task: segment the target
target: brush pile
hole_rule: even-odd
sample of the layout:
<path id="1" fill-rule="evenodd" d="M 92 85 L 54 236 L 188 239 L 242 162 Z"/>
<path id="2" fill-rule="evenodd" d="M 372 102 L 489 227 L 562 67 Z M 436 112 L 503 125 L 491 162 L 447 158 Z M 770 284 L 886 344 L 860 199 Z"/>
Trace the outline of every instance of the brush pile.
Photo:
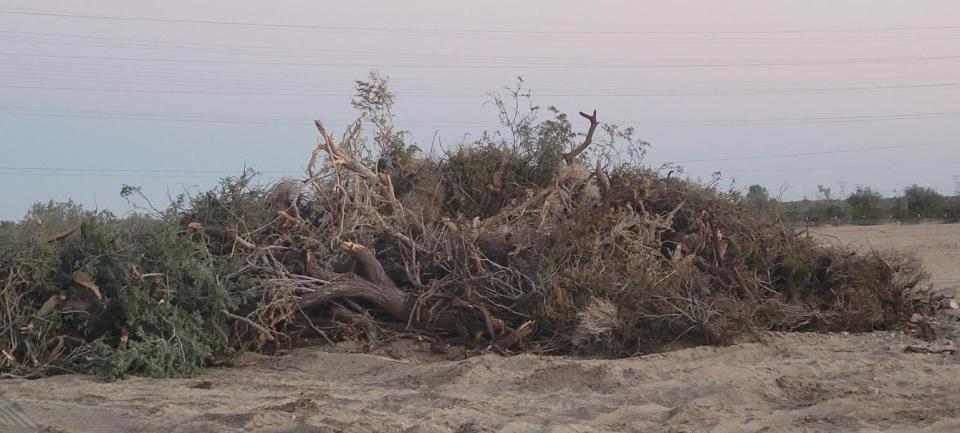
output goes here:
<path id="1" fill-rule="evenodd" d="M 755 217 L 743 202 L 711 185 L 663 175 L 638 163 L 612 163 L 607 140 L 593 144 L 599 127 L 607 137 L 632 139 L 632 131 L 599 124 L 596 112 L 579 114 L 590 126 L 579 136 L 564 115 L 539 123 L 512 124 L 510 146 L 485 138 L 439 158 L 420 158 L 377 110 L 360 107 L 375 130 L 376 158 L 371 155 L 359 120 L 338 139 L 318 120 L 319 143 L 309 159 L 306 181 L 285 181 L 268 188 L 253 186 L 250 175 L 225 180 L 220 188 L 198 197 L 183 198 L 155 216 L 115 217 L 56 206 L 39 207 L 21 222 L 0 230 L 0 373 L 28 376 L 60 371 L 92 371 L 113 376 L 129 372 L 158 376 L 189 374 L 238 350 L 268 351 L 306 341 L 355 339 L 375 343 L 411 333 L 437 342 L 452 341 L 483 350 L 620 357 L 662 350 L 674 343 L 723 344 L 736 335 L 757 330 L 854 332 L 911 327 L 911 316 L 932 314 L 939 301 L 922 287 L 925 276 L 915 261 L 899 256 L 860 255 L 821 246 L 773 220 Z"/>

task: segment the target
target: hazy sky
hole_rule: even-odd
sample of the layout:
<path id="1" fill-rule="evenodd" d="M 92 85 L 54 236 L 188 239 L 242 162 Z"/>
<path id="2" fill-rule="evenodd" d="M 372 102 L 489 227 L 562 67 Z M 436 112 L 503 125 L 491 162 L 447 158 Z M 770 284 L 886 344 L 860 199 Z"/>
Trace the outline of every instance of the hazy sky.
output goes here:
<path id="1" fill-rule="evenodd" d="M 309 119 L 324 119 L 337 131 L 351 117 L 352 82 L 376 67 L 395 83 L 399 123 L 426 149 L 436 136 L 447 148 L 497 122 L 487 96 L 521 75 L 528 81 L 537 103 L 572 112 L 597 108 L 601 119 L 634 126 L 653 146 L 646 158 L 651 162 L 710 160 L 683 163 L 688 175 L 706 177 L 718 170 L 741 186 L 759 182 L 775 190 L 788 183 L 787 199 L 815 195 L 818 183 L 849 193 L 857 184 L 874 187 L 889 195 L 915 182 L 952 194 L 960 167 L 960 5 L 956 0 L 918 0 L 537 1 L 182 1 L 120 1 L 6 0 L 0 8 L 0 219 L 18 219 L 34 201 L 74 199 L 85 205 L 124 213 L 128 207 L 119 194 L 122 184 L 140 185 L 150 197 L 162 202 L 167 193 L 209 188 L 218 177 L 239 172 L 245 164 L 265 171 L 268 176 L 299 175 L 317 138 Z M 866 149 L 887 149 L 756 159 L 742 157 Z M 282 24 L 253 27 L 236 23 Z"/>

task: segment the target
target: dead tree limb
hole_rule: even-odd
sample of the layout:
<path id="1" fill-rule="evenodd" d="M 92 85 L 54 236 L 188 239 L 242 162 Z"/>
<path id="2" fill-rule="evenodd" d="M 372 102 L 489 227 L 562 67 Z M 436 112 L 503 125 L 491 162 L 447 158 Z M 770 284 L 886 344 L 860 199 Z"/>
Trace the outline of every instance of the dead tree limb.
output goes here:
<path id="1" fill-rule="evenodd" d="M 563 155 L 564 159 L 568 165 L 573 165 L 577 158 L 592 142 L 593 136 L 598 125 L 596 111 L 595 109 L 591 115 L 581 112 L 579 114 L 590 121 L 590 125 L 584 141 L 570 152 Z"/>
<path id="2" fill-rule="evenodd" d="M 496 324 L 503 322 L 491 315 L 481 307 L 478 314 L 471 314 L 473 307 L 467 303 L 459 308 L 446 309 L 424 317 L 414 314 L 417 306 L 417 298 L 401 290 L 387 274 L 372 250 L 363 245 L 350 242 L 341 242 L 341 249 L 359 265 L 350 273 L 340 273 L 323 270 L 316 262 L 311 251 L 305 251 L 305 276 L 291 276 L 286 279 L 276 280 L 280 283 L 293 281 L 300 295 L 296 305 L 302 309 L 314 307 L 339 299 L 359 299 L 370 303 L 381 309 L 393 318 L 416 327 L 454 333 L 460 333 L 464 329 L 489 333 L 491 339 L 497 339 Z"/>
<path id="3" fill-rule="evenodd" d="M 307 292 L 302 295 L 298 303 L 301 308 L 310 308 L 336 299 L 351 298 L 360 299 L 370 302 L 385 311 L 393 318 L 405 322 L 409 316 L 410 309 L 407 300 L 407 295 L 396 287 L 379 286 L 351 274 L 335 274 L 323 272 L 319 277 L 334 277 L 333 279 L 319 278 L 312 276 L 316 281 L 316 287 L 310 286 Z"/>
<path id="4" fill-rule="evenodd" d="M 396 196 L 390 175 L 376 173 L 353 156 L 344 151 L 342 147 L 336 143 L 332 136 L 323 125 L 321 121 L 316 120 L 315 125 L 323 138 L 324 143 L 315 150 L 310 165 L 314 163 L 319 150 L 322 146 L 328 154 L 329 159 L 328 163 L 332 165 L 342 165 L 368 182 L 371 186 L 378 187 L 382 190 L 379 194 L 390 206 L 395 211 L 403 208 Z M 352 128 L 348 135 L 350 140 L 356 140 L 359 135 L 359 120 Z"/>
<path id="5" fill-rule="evenodd" d="M 207 225 L 196 222 L 190 222 L 187 227 L 208 236 L 217 238 L 230 239 L 236 243 L 248 249 L 257 249 L 256 245 L 244 239 L 236 233 L 234 230 L 224 226 L 216 225 Z"/>
<path id="6" fill-rule="evenodd" d="M 609 194 L 611 192 L 612 188 L 609 178 L 604 171 L 601 164 L 599 158 L 596 165 L 595 173 L 598 183 L 601 194 L 601 197 L 606 198 Z"/>
<path id="7" fill-rule="evenodd" d="M 81 229 L 82 225 L 82 221 L 80 221 L 70 226 L 70 227 L 63 231 L 50 237 L 45 240 L 46 243 L 52 243 L 63 240 L 76 233 Z"/>
<path id="8" fill-rule="evenodd" d="M 495 346 L 504 349 L 508 349 L 517 343 L 526 336 L 533 332 L 534 328 L 535 322 L 531 320 L 524 323 L 511 333 L 495 341 Z"/>
<path id="9" fill-rule="evenodd" d="M 324 140 L 324 144 L 329 157 L 329 163 L 333 165 L 343 165 L 352 171 L 356 173 L 373 185 L 380 185 L 380 179 L 378 175 L 360 162 L 360 161 L 344 152 L 340 146 L 336 144 L 331 134 L 326 130 L 321 121 L 316 120 L 315 124 L 317 128 Z"/>
<path id="10" fill-rule="evenodd" d="M 376 257 L 373 251 L 363 245 L 351 242 L 343 241 L 340 245 L 342 249 L 362 266 L 356 272 L 359 276 L 376 285 L 396 289 L 396 285 L 388 275 Z"/>
<path id="11" fill-rule="evenodd" d="M 232 313 L 225 309 L 219 310 L 223 315 L 227 317 L 244 323 L 252 327 L 261 333 L 262 336 L 269 341 L 275 341 L 271 331 L 265 327 L 246 317 L 236 315 Z"/>

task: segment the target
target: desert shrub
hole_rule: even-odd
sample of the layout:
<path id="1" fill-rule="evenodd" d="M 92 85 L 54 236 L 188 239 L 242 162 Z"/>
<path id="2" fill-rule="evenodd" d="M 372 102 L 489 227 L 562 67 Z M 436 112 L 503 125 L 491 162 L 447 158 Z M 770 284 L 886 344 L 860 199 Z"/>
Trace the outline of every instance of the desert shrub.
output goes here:
<path id="1" fill-rule="evenodd" d="M 954 197 L 948 197 L 945 201 L 943 212 L 945 222 L 950 223 L 955 223 L 960 222 L 960 196 L 956 196 Z"/>
<path id="2" fill-rule="evenodd" d="M 416 146 L 406 143 L 406 132 L 395 126 L 395 117 L 393 110 L 395 94 L 388 88 L 388 78 L 383 76 L 378 71 L 371 71 L 367 80 L 356 80 L 356 96 L 352 99 L 351 104 L 359 113 L 362 120 L 373 125 L 373 133 L 372 140 L 375 144 L 376 152 L 368 152 L 369 147 L 364 142 L 350 150 L 357 153 L 359 157 L 369 164 L 376 164 L 379 170 L 387 170 L 409 164 L 411 159 L 419 150 Z M 374 156 L 378 158 L 376 162 L 372 160 Z"/>
<path id="3" fill-rule="evenodd" d="M 926 220 L 942 220 L 946 222 L 957 222 L 957 197 L 949 197 L 941 195 L 931 188 L 914 184 L 905 188 L 902 196 L 883 197 L 877 192 L 868 188 L 860 188 L 845 200 L 833 199 L 823 193 L 830 190 L 821 186 L 819 197 L 815 200 L 804 199 L 797 201 L 779 203 L 780 214 L 786 222 L 818 225 L 823 224 L 845 224 L 849 223 L 866 224 L 882 223 L 892 219 L 905 222 L 912 222 Z"/>
<path id="4" fill-rule="evenodd" d="M 846 200 L 847 204 L 850 206 L 851 218 L 862 223 L 867 223 L 876 221 L 887 218 L 890 216 L 881 206 L 882 198 L 881 194 L 868 187 L 858 187 L 856 191 L 849 196 Z"/>
<path id="5" fill-rule="evenodd" d="M 945 197 L 930 188 L 924 187 L 914 184 L 904 189 L 903 199 L 904 205 L 905 218 L 942 218 L 944 214 Z"/>
<path id="6" fill-rule="evenodd" d="M 453 214 L 460 213 L 464 218 L 487 217 L 496 213 L 503 207 L 505 203 L 524 194 L 527 188 L 539 187 L 534 177 L 535 173 L 521 158 L 499 146 L 489 145 L 459 148 L 440 164 L 447 200 L 444 206 L 447 212 Z"/>
<path id="7" fill-rule="evenodd" d="M 821 224 L 843 222 L 847 221 L 851 216 L 851 207 L 844 202 L 839 200 L 824 200 L 815 202 L 806 212 L 805 215 L 808 222 L 815 224 Z"/>
<path id="8" fill-rule="evenodd" d="M 440 175 L 444 181 L 448 202 L 444 205 L 449 213 L 467 218 L 488 217 L 500 211 L 505 204 L 526 194 L 529 190 L 543 188 L 553 181 L 563 166 L 563 154 L 565 149 L 569 149 L 576 135 L 566 114 L 560 112 L 554 107 L 546 107 L 551 117 L 542 121 L 536 121 L 541 108 L 528 104 L 526 113 L 521 111 L 522 102 L 529 98 L 521 81 L 513 88 L 509 88 L 509 97 L 495 97 L 501 120 L 510 132 L 509 136 L 498 135 L 499 140 L 490 134 L 469 145 L 460 147 L 446 156 L 439 166 Z"/>
<path id="9" fill-rule="evenodd" d="M 770 205 L 770 197 L 767 188 L 757 184 L 749 186 L 747 193 L 743 196 L 748 205 L 761 211 Z"/>

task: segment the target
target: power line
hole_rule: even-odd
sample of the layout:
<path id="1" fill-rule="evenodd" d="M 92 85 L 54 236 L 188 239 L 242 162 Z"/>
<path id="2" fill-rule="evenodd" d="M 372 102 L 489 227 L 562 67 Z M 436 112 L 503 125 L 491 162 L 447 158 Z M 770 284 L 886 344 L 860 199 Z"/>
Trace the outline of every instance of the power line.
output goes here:
<path id="1" fill-rule="evenodd" d="M 353 81 L 340 80 L 336 81 L 284 79 L 278 82 L 276 76 L 262 75 L 258 78 L 232 77 L 227 74 L 203 76 L 173 76 L 148 72 L 93 71 L 33 68 L 25 68 L 9 71 L 0 66 L 0 77 L 30 80 L 67 80 L 72 81 L 117 84 L 148 84 L 152 87 L 171 85 L 187 91 L 190 87 L 212 87 L 218 90 L 257 90 L 254 88 L 268 88 L 272 91 L 305 92 L 317 91 L 317 84 L 323 84 L 320 88 L 336 91 L 352 86 Z M 620 95 L 655 90 L 689 93 L 693 91 L 716 93 L 740 92 L 753 93 L 801 92 L 811 88 L 806 83 L 828 83 L 830 88 L 863 87 L 871 83 L 858 82 L 854 86 L 843 81 L 802 81 L 784 82 L 785 87 L 767 86 L 765 82 L 747 83 L 736 82 L 725 85 L 721 82 L 714 84 L 693 82 L 664 84 L 634 85 L 605 85 L 584 87 L 575 85 L 550 85 L 531 87 L 533 93 L 568 92 L 580 88 L 584 91 L 597 93 L 604 92 Z M 445 83 L 424 83 L 400 84 L 393 88 L 400 95 L 428 92 L 429 93 L 470 90 L 485 93 L 496 85 L 468 84 L 458 85 L 452 80 Z M 899 84 L 895 82 L 876 81 L 884 86 L 896 85 L 943 84 L 943 81 Z M 817 86 L 809 90 L 818 91 Z"/>
<path id="2" fill-rule="evenodd" d="M 952 144 L 960 144 L 960 140 L 947 140 L 943 141 L 921 143 L 859 148 L 822 151 L 804 152 L 781 154 L 742 156 L 715 158 L 667 161 L 662 163 L 652 163 L 653 165 L 668 164 L 699 163 L 706 162 L 717 162 L 743 160 L 770 159 L 792 157 L 852 153 L 871 151 L 895 149 L 925 147 Z"/>
<path id="3" fill-rule="evenodd" d="M 926 162 L 903 162 L 880 164 L 862 164 L 854 165 L 832 166 L 796 167 L 761 169 L 740 169 L 724 170 L 722 171 L 735 174 L 738 173 L 774 173 L 788 171 L 815 171 L 844 170 L 870 168 L 892 168 L 912 166 L 951 165 L 960 165 L 959 161 L 928 161 Z M 845 195 L 845 190 L 846 182 L 841 182 L 841 195 Z"/>
<path id="4" fill-rule="evenodd" d="M 97 173 L 111 173 L 122 174 L 126 173 L 143 174 L 169 174 L 173 173 L 180 174 L 225 174 L 241 172 L 243 170 L 211 169 L 157 169 L 139 168 L 129 169 L 107 168 L 78 168 L 56 167 L 28 167 L 0 166 L 0 170 L 29 172 L 30 171 L 45 171 L 61 173 L 67 173 L 71 172 L 86 173 L 90 172 Z M 290 173 L 304 173 L 304 170 L 288 170 L 255 170 L 260 173 L 273 173 L 277 174 Z"/>
<path id="5" fill-rule="evenodd" d="M 246 91 L 236 92 L 212 90 L 179 90 L 171 89 L 167 90 L 151 89 L 128 89 L 106 88 L 74 87 L 50 86 L 30 86 L 8 85 L 0 85 L 0 88 L 28 90 L 46 90 L 121 93 L 175 94 L 206 95 L 230 95 L 253 96 L 302 96 L 325 97 L 349 97 L 354 95 L 347 93 L 296 92 L 266 92 Z M 475 97 L 481 95 L 437 95 L 434 97 Z M 434 95 L 405 95 L 408 97 L 428 97 Z"/>
<path id="6" fill-rule="evenodd" d="M 960 30 L 960 26 L 903 26 L 831 29 L 787 29 L 740 31 L 609 31 L 561 30 L 518 30 L 466 28 L 429 29 L 404 27 L 366 26 L 314 25 L 245 22 L 241 21 L 193 19 L 94 14 L 62 11 L 48 11 L 18 8 L 0 9 L 2 14 L 105 20 L 147 22 L 196 25 L 209 25 L 298 30 L 316 30 L 362 32 L 378 32 L 433 35 L 440 34 L 485 34 L 508 35 L 610 35 L 618 36 L 629 35 L 731 35 L 776 34 L 849 33 L 947 30 Z"/>
<path id="7" fill-rule="evenodd" d="M 663 163 L 646 162 L 650 165 L 672 164 L 696 162 L 714 162 L 738 160 L 766 159 L 783 158 L 802 156 L 864 152 L 904 148 L 911 148 L 949 144 L 960 144 L 960 140 L 949 140 L 944 141 L 861 148 L 836 150 L 752 156 L 744 156 L 708 159 L 686 160 L 680 160 Z M 58 167 L 30 167 L 0 166 L 0 170 L 29 172 L 46 171 L 53 173 L 130 173 L 134 174 L 143 173 L 151 174 L 160 173 L 168 174 L 172 173 L 193 174 L 236 173 L 236 170 L 209 169 L 187 169 L 183 170 L 169 169 L 149 169 L 143 168 L 121 169 L 114 168 Z M 303 170 L 257 170 L 262 173 L 301 173 Z M 854 167 L 864 167 L 859 165 Z"/>
<path id="8" fill-rule="evenodd" d="M 0 176 L 39 176 L 46 177 L 53 176 L 76 177 L 99 177 L 122 178 L 150 178 L 173 179 L 220 179 L 224 175 L 216 175 L 212 174 L 208 175 L 161 175 L 139 174 L 135 173 L 123 174 L 77 173 L 57 172 L 42 173 L 38 172 L 0 172 Z M 231 173 L 237 174 L 238 170 Z"/>
<path id="9" fill-rule="evenodd" d="M 522 56 L 449 54 L 433 52 L 407 52 L 385 51 L 343 50 L 301 48 L 261 45 L 168 41 L 149 39 L 106 37 L 63 33 L 52 33 L 4 30 L 0 30 L 0 39 L 16 42 L 36 44 L 55 44 L 59 46 L 76 46 L 100 48 L 104 47 L 124 49 L 140 49 L 161 51 L 168 50 L 183 50 L 232 54 L 266 56 L 308 55 L 319 56 L 337 55 L 353 57 L 395 60 L 404 60 L 416 57 L 420 58 L 483 61 L 523 60 L 527 62 L 534 61 L 574 61 L 609 62 L 642 61 L 646 59 L 623 57 L 586 58 L 526 55 Z"/>
<path id="10" fill-rule="evenodd" d="M 176 79 L 194 80 L 198 77 L 222 81 L 225 78 L 262 83 L 274 79 L 281 79 L 285 82 L 295 79 L 301 79 L 313 83 L 334 83 L 352 86 L 356 83 L 356 77 L 352 75 L 336 79 L 318 78 L 310 72 L 293 72 L 285 71 L 255 72 L 231 70 L 166 68 L 156 65 L 130 65 L 120 70 L 112 66 L 101 63 L 91 64 L 72 64 L 70 69 L 65 69 L 62 63 L 50 64 L 0 64 L 0 68 L 13 68 L 13 72 L 22 72 L 30 76 L 40 73 L 51 73 L 73 75 L 135 77 L 149 78 L 154 77 L 164 78 L 170 76 L 163 73 L 175 74 Z M 710 86 L 725 84 L 754 88 L 760 85 L 847 84 L 860 84 L 871 81 L 886 83 L 896 80 L 914 79 L 914 75 L 879 79 L 835 80 L 812 79 L 800 80 L 753 80 L 728 81 L 709 80 L 678 81 L 664 84 L 634 85 L 627 83 L 590 80 L 589 84 L 599 84 L 599 88 L 608 88 L 620 91 L 626 88 L 684 88 Z M 449 79 L 431 78 L 413 78 L 391 79 L 390 84 L 435 88 L 442 85 L 455 84 L 459 86 L 479 87 L 485 90 L 503 88 L 504 82 L 478 79 Z M 538 80 L 532 83 L 538 88 L 558 86 L 565 89 L 584 84 L 584 80 Z M 947 80 L 954 79 L 955 75 L 937 75 L 929 78 L 937 80 Z M 82 67 L 87 69 L 76 69 Z"/>
<path id="11" fill-rule="evenodd" d="M 15 110 L 0 108 L 0 114 L 32 116 L 80 118 L 123 120 L 157 121 L 174 122 L 235 124 L 246 125 L 250 124 L 263 125 L 287 125 L 312 126 L 314 121 L 308 118 L 294 119 L 272 118 L 251 118 L 207 117 L 199 116 L 195 117 L 171 115 L 129 114 L 115 113 L 117 114 L 70 112 Z M 483 127 L 490 124 L 432 122 L 434 123 L 403 123 L 403 127 L 431 128 L 435 127 L 446 128 L 466 128 Z M 352 125 L 349 121 L 324 122 L 329 125 L 340 126 Z"/>
<path id="12" fill-rule="evenodd" d="M 0 30 L 0 34 L 7 34 L 21 41 L 41 43 L 48 43 L 60 40 L 75 43 L 95 43 L 99 41 L 114 43 L 165 45 L 169 48 L 223 49 L 246 50 L 259 50 L 314 53 L 323 52 L 351 52 L 346 50 L 322 50 L 246 44 L 232 44 L 174 41 L 167 41 L 152 39 L 123 38 L 71 33 L 41 32 L 16 30 Z M 768 36 L 749 39 L 742 39 L 720 38 L 715 37 L 696 39 L 667 39 L 645 38 L 636 40 L 636 42 L 659 44 L 664 43 L 738 43 L 750 42 L 759 43 L 791 43 L 806 42 L 825 43 L 848 42 L 901 42 L 958 40 L 958 36 L 946 37 L 942 36 L 932 37 L 925 35 L 920 37 L 899 35 L 894 34 L 892 38 L 880 39 L 875 38 L 865 39 L 787 39 L 779 38 L 775 39 Z"/>
<path id="13" fill-rule="evenodd" d="M 766 125 L 816 124 L 873 122 L 878 121 L 932 119 L 950 118 L 960 116 L 960 112 L 932 112 L 925 113 L 882 115 L 840 116 L 803 117 L 785 118 L 760 118 L 736 120 L 664 121 L 656 122 L 658 124 L 682 126 L 697 125 L 711 126 Z M 652 123 L 640 121 L 635 123 Z"/>
<path id="14" fill-rule="evenodd" d="M 156 51 L 185 50 L 198 52 L 264 56 L 289 56 L 294 55 L 323 56 L 336 55 L 359 59 L 394 60 L 409 60 L 416 59 L 447 60 L 482 62 L 523 61 L 527 63 L 535 63 L 571 61 L 598 63 L 608 63 L 638 61 L 648 61 L 648 59 L 613 57 L 594 58 L 586 57 L 515 56 L 474 55 L 419 52 L 340 50 L 295 49 L 273 46 L 252 46 L 221 44 L 205 44 L 140 40 L 128 40 L 116 38 L 103 38 L 104 42 L 93 40 L 25 37 L 17 36 L 0 36 L 0 39 L 16 42 L 47 44 L 55 44 L 59 46 L 76 46 L 98 48 L 138 49 Z M 87 36 L 82 39 L 96 38 Z M 123 41 L 129 41 L 125 46 Z"/>
<path id="15" fill-rule="evenodd" d="M 368 68 L 374 66 L 396 68 L 434 68 L 457 69 L 488 68 L 554 68 L 559 67 L 585 69 L 598 69 L 689 68 L 763 67 L 790 66 L 816 66 L 846 64 L 876 64 L 906 62 L 931 62 L 960 60 L 959 55 L 868 58 L 827 59 L 804 61 L 775 61 L 746 59 L 733 62 L 666 63 L 663 59 L 652 59 L 663 63 L 654 63 L 649 60 L 642 60 L 650 63 L 618 64 L 597 64 L 592 60 L 577 64 L 558 63 L 554 64 L 531 63 L 527 64 L 472 64 L 468 63 L 452 64 L 419 64 L 411 63 L 389 64 L 326 63 L 308 62 L 264 61 L 141 57 L 65 55 L 29 53 L 0 52 L 0 56 L 17 57 L 94 60 L 154 62 L 161 63 L 236 64 L 245 65 L 276 66 L 360 67 Z"/>
<path id="16" fill-rule="evenodd" d="M 537 93 L 541 97 L 602 97 L 611 98 L 634 97 L 716 96 L 783 94 L 806 94 L 884 90 L 916 90 L 957 88 L 960 83 L 923 83 L 921 84 L 835 87 L 800 89 L 761 89 L 750 91 L 708 92 L 702 91 L 676 92 L 620 93 L 601 94 L 597 93 Z M 336 93 L 303 91 L 291 92 L 207 90 L 195 89 L 186 90 L 172 89 L 141 89 L 89 87 L 46 86 L 14 85 L 0 84 L 0 88 L 28 90 L 42 90 L 125 93 L 172 94 L 229 95 L 260 96 L 307 96 L 330 97 L 353 97 L 354 93 Z M 472 98 L 489 96 L 489 93 L 406 93 L 403 97 L 430 98 Z"/>
<path id="17" fill-rule="evenodd" d="M 66 110 L 58 108 L 26 107 L 0 107 L 0 113 L 16 115 L 131 120 L 147 120 L 200 123 L 312 125 L 313 120 L 307 117 L 279 116 L 264 116 L 224 113 L 212 116 L 207 113 L 199 114 L 183 113 L 141 112 L 94 110 Z M 762 126 L 773 125 L 851 123 L 905 120 L 940 119 L 959 117 L 960 112 L 925 112 L 919 113 L 881 114 L 877 115 L 794 117 L 732 119 L 670 120 L 618 120 L 630 125 L 696 126 Z M 423 120 L 407 122 L 398 120 L 398 127 L 499 127 L 502 125 L 486 122 L 470 122 Z M 328 124 L 341 126 L 351 124 L 349 119 L 331 119 Z"/>

